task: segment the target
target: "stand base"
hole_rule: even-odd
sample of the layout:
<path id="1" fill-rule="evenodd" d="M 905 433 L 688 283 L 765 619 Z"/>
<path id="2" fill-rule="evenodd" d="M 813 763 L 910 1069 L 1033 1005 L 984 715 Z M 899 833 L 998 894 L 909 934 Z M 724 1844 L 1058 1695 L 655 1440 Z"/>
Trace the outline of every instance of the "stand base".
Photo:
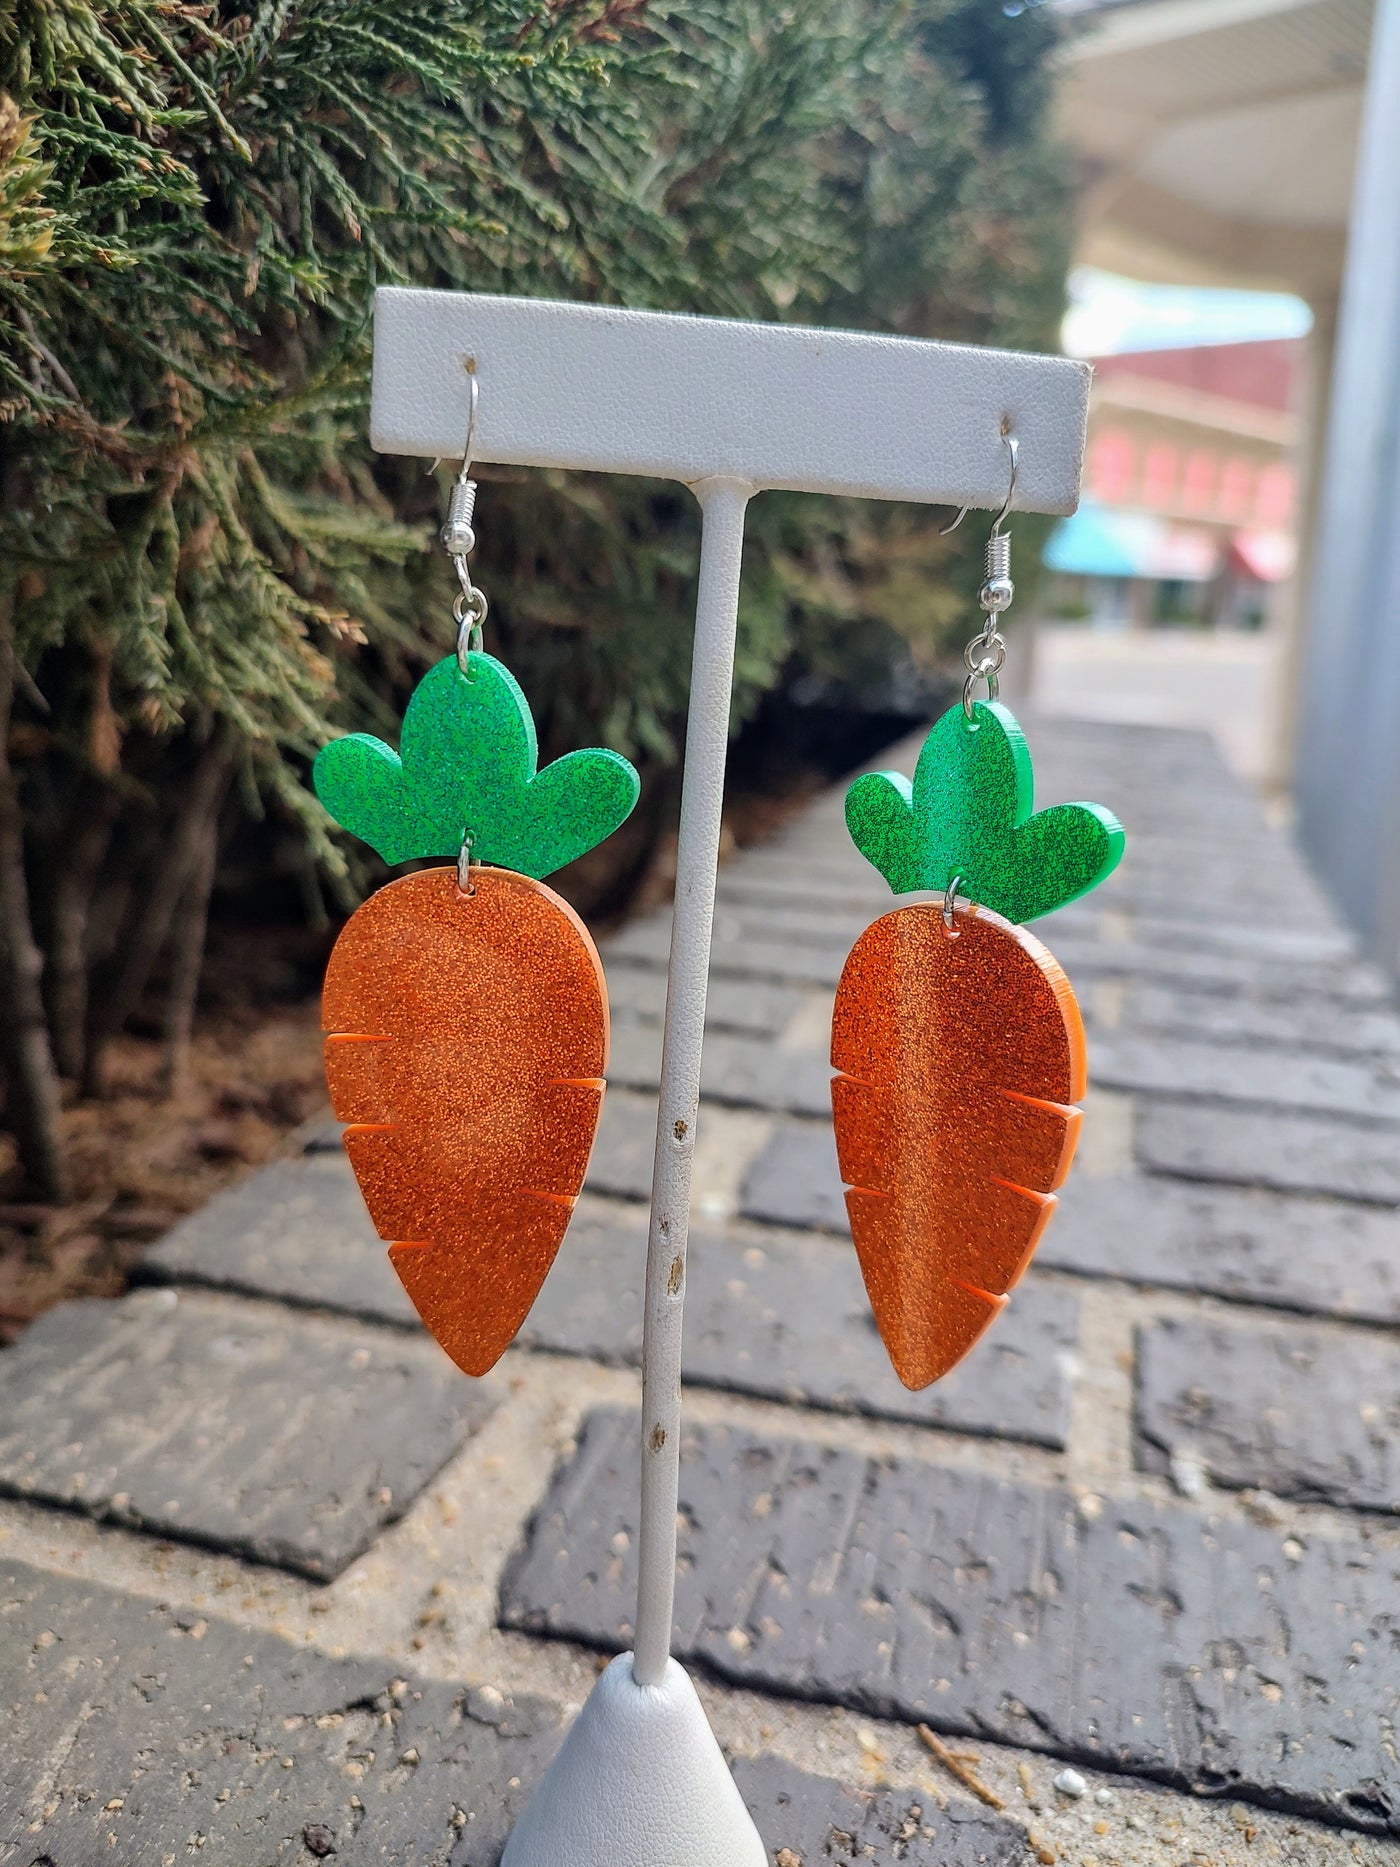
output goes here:
<path id="1" fill-rule="evenodd" d="M 688 1676 L 673 1658 L 660 1685 L 646 1688 L 635 1683 L 630 1652 L 613 1660 L 601 1675 L 548 1772 L 532 1796 L 507 1845 L 500 1867 L 768 1867 L 769 1857 L 737 1789 Z"/>

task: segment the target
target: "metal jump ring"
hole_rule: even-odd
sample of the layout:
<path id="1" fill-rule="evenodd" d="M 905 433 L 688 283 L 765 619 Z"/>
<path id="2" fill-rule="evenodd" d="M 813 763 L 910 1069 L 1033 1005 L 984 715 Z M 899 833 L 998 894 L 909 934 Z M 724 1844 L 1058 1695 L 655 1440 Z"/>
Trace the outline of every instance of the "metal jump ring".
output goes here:
<path id="1" fill-rule="evenodd" d="M 994 632 L 989 635 L 980 635 L 972 639 L 966 646 L 963 652 L 964 666 L 971 675 L 983 676 L 989 672 L 999 673 L 1006 661 L 1006 643 L 1000 635 Z M 977 655 L 978 650 L 985 651 Z"/>
<path id="2" fill-rule="evenodd" d="M 976 683 L 979 678 L 985 679 L 988 703 L 997 700 L 999 687 L 996 668 L 980 668 L 968 674 L 963 685 L 962 704 L 967 721 L 975 724 L 974 701 Z"/>
<path id="3" fill-rule="evenodd" d="M 475 838 L 470 830 L 464 832 L 464 836 L 457 860 L 457 883 L 459 891 L 465 896 L 474 896 L 477 890 L 471 876 L 471 853 Z"/>
<path id="4" fill-rule="evenodd" d="M 469 656 L 473 653 L 481 653 L 483 645 L 483 624 L 488 611 L 488 602 L 483 592 L 474 588 L 469 592 L 463 592 L 454 600 L 453 614 L 458 626 L 456 653 L 460 670 L 467 679 L 472 679 Z"/>
<path id="5" fill-rule="evenodd" d="M 483 591 L 474 587 L 469 591 L 464 591 L 454 600 L 452 613 L 459 626 L 466 624 L 477 630 L 481 628 L 488 613 L 488 601 Z"/>
<path id="6" fill-rule="evenodd" d="M 942 918 L 945 931 L 948 937 L 954 939 L 960 937 L 961 930 L 955 926 L 955 909 L 957 893 L 962 886 L 963 880 L 962 875 L 954 875 L 943 892 Z"/>
<path id="7" fill-rule="evenodd" d="M 483 639 L 480 627 L 464 618 L 459 624 L 456 651 L 459 668 L 463 676 L 469 681 L 475 678 L 470 665 L 470 655 L 481 652 Z"/>

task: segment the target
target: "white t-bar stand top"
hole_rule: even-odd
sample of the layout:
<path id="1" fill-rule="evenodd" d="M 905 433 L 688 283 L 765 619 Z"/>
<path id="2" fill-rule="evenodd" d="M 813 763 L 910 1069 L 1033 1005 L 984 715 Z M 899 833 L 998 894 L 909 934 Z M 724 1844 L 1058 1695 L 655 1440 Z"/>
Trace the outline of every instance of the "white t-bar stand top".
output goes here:
<path id="1" fill-rule="evenodd" d="M 468 358 L 481 389 L 472 452 L 478 462 L 627 473 L 683 481 L 696 495 L 702 510 L 702 539 L 646 1279 L 638 1606 L 631 1674 L 641 1687 L 662 1689 L 667 1678 L 674 1592 L 679 1465 L 681 1340 L 688 1222 L 746 504 L 759 490 L 780 489 L 997 509 L 1007 494 L 1006 432 L 1019 438 L 1016 508 L 1068 515 L 1078 501 L 1090 371 L 1075 361 L 890 337 L 481 295 L 385 288 L 376 293 L 372 441 L 380 452 L 457 459 L 469 424 Z"/>

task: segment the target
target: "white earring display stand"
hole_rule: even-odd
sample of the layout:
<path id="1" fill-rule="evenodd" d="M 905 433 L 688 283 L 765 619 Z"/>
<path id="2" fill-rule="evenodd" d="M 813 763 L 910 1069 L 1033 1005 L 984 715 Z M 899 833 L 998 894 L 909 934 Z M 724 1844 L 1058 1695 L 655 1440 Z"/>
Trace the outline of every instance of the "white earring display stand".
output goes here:
<path id="1" fill-rule="evenodd" d="M 683 481 L 699 498 L 702 546 L 682 795 L 645 1296 L 638 1604 L 633 1651 L 609 1665 L 512 1835 L 502 1867 L 763 1867 L 769 1858 L 735 1787 L 688 1677 L 670 1656 L 679 1475 L 682 1328 L 688 1223 L 746 505 L 757 491 L 780 489 L 999 509 L 1007 491 L 1005 432 L 1019 437 L 1017 509 L 1068 515 L 1077 505 L 1091 372 L 1080 362 L 896 338 L 478 295 L 385 288 L 376 293 L 372 441 L 379 451 L 441 459 L 458 457 L 469 417 L 468 359 L 481 386 L 473 453 L 478 462 L 628 473 Z"/>

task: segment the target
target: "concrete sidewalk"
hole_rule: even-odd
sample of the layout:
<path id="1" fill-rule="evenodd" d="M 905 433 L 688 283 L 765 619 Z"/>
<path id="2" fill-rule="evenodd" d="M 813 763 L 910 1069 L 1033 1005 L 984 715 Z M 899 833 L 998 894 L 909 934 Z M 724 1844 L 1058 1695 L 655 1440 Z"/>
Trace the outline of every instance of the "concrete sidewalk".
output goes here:
<path id="1" fill-rule="evenodd" d="M 1188 627 L 1104 630 L 1082 625 L 1043 621 L 1036 623 L 1030 655 L 1034 709 L 1039 717 L 1206 729 L 1211 735 L 1232 772 L 1253 782 L 1274 783 L 1282 757 L 1277 742 L 1281 644 L 1273 631 L 1205 630 Z"/>
<path id="2" fill-rule="evenodd" d="M 677 1639 L 779 1867 L 834 1861 L 1189 1867 L 1400 1860 L 1400 1016 L 1292 852 L 1198 734 L 1046 720 L 1032 730 L 1040 802 L 1084 795 L 1119 810 L 1131 836 L 1120 874 L 1041 930 L 1075 981 L 1091 1032 L 1091 1088 L 1082 1157 L 1036 1262 L 995 1330 L 944 1384 L 910 1396 L 887 1370 L 844 1227 L 827 1104 L 829 1002 L 846 950 L 890 897 L 845 839 L 838 794 L 722 871 L 687 1319 L 687 1414 Z M 182 1224 L 147 1260 L 147 1286 L 120 1301 L 66 1304 L 0 1357 L 0 1864 L 215 1861 L 494 1864 L 511 1819 L 633 1611 L 640 1292 L 668 926 L 664 916 L 631 924 L 605 951 L 616 1022 L 611 1084 L 587 1194 L 522 1341 L 484 1383 L 460 1378 L 416 1326 L 330 1130 Z M 1002 1808 L 973 1800 L 919 1742 L 919 1721 L 946 1735 Z M 1054 1787 L 1067 1764 L 1086 1780 L 1080 1796 Z"/>

